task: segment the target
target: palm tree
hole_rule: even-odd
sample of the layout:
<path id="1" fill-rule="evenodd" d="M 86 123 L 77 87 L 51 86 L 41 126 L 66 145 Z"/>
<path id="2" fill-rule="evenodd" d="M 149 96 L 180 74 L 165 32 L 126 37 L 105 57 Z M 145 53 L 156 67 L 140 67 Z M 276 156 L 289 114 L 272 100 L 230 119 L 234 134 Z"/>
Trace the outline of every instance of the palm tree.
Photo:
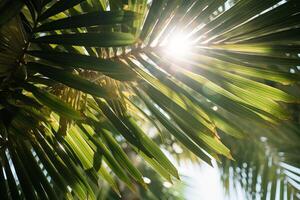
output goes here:
<path id="1" fill-rule="evenodd" d="M 299 82 L 299 74 L 295 74 L 295 68 L 299 63 L 299 20 L 300 2 L 296 0 L 283 1 L 277 0 L 267 0 L 263 1 L 247 0 L 232 1 L 216 0 L 70 0 L 2 0 L 0 4 L 0 74 L 1 84 L 0 95 L 1 155 L 0 188 L 3 199 L 58 199 L 65 198 L 94 199 L 101 194 L 105 180 L 119 196 L 120 192 L 115 176 L 132 191 L 137 191 L 136 185 L 147 188 L 142 174 L 134 164 L 136 158 L 141 158 L 159 174 L 170 182 L 175 178 L 179 178 L 177 170 L 164 154 L 144 125 L 149 123 L 161 129 L 204 162 L 210 163 L 211 159 L 219 161 L 224 157 L 232 159 L 231 151 L 222 143 L 220 133 L 238 138 L 249 137 L 251 131 L 243 131 L 245 123 L 265 130 L 276 127 L 280 121 L 290 119 L 290 114 L 286 106 L 299 101 L 299 92 L 293 88 Z M 299 142 L 299 133 L 294 139 Z M 292 131 L 293 127 L 288 126 L 287 130 Z M 241 140 L 234 139 L 238 145 Z"/>
<path id="2" fill-rule="evenodd" d="M 245 193 L 245 198 L 250 199 L 275 199 L 278 195 L 277 199 L 295 199 L 299 198 L 299 185 L 300 175 L 299 160 L 298 156 L 300 147 L 299 144 L 294 141 L 286 141 L 279 143 L 272 141 L 265 137 L 261 137 L 260 140 L 254 137 L 249 140 L 243 140 L 238 143 L 233 143 L 232 139 L 228 140 L 229 147 L 231 147 L 234 158 L 238 161 L 232 162 L 224 159 L 222 165 L 220 165 L 222 177 L 222 181 L 229 195 L 236 190 L 238 184 L 242 188 Z M 275 133 L 280 135 L 280 131 Z M 245 152 L 242 154 L 239 152 Z"/>

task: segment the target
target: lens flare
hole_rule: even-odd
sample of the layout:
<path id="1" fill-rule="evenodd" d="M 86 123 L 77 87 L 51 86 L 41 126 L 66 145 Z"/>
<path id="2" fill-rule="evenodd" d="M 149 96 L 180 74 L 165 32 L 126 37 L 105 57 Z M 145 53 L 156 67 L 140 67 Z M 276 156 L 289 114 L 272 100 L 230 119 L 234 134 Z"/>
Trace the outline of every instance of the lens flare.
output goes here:
<path id="1" fill-rule="evenodd" d="M 166 43 L 165 49 L 164 49 L 167 54 L 167 55 L 171 56 L 175 58 L 182 58 L 187 56 L 190 49 L 191 42 L 188 40 L 187 36 L 181 33 L 182 34 L 176 34 L 172 35 Z"/>

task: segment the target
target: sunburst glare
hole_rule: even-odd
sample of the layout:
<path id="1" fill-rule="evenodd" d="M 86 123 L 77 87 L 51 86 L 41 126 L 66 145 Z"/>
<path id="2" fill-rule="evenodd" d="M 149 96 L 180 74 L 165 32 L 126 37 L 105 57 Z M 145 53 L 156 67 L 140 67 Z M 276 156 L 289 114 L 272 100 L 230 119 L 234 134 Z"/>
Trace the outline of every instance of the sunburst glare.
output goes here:
<path id="1" fill-rule="evenodd" d="M 187 56 L 189 51 L 191 50 L 191 46 L 192 42 L 189 39 L 186 34 L 180 33 L 176 33 L 178 34 L 174 34 L 168 39 L 164 48 L 164 51 L 168 54 L 166 55 L 170 56 L 174 58 L 182 58 Z"/>

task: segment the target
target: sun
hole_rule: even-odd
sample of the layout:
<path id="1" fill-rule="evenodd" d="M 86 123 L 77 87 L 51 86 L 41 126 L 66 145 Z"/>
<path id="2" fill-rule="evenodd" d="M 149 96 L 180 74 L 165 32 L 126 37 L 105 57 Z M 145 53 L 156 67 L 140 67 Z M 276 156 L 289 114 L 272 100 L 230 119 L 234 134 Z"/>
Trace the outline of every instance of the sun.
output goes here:
<path id="1" fill-rule="evenodd" d="M 172 57 L 175 58 L 181 58 L 186 57 L 191 49 L 191 42 L 186 34 L 180 33 L 176 34 L 174 34 L 166 41 L 166 45 L 164 46 L 164 50 L 167 55 Z"/>

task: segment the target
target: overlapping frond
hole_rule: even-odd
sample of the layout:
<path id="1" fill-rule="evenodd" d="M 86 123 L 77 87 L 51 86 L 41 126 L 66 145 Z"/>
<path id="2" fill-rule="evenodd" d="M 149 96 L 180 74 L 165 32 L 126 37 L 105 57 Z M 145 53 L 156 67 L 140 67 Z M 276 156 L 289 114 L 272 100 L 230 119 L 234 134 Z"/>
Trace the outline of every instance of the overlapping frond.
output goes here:
<path id="1" fill-rule="evenodd" d="M 136 192 L 136 184 L 146 188 L 141 172 L 132 163 L 121 144 L 127 142 L 129 150 L 135 152 L 163 177 L 171 182 L 173 178 L 178 178 L 178 172 L 140 122 L 147 120 L 165 129 L 184 146 L 208 164 L 212 158 L 219 160 L 220 155 L 232 159 L 230 151 L 221 141 L 219 135 L 220 131 L 237 138 L 248 137 L 241 124 L 245 121 L 265 129 L 276 126 L 279 121 L 290 118 L 284 103 L 294 103 L 299 101 L 299 94 L 286 90 L 283 86 L 298 83 L 300 74 L 290 73 L 291 68 L 296 67 L 300 61 L 298 54 L 299 32 L 298 27 L 300 6 L 297 0 L 284 1 L 274 0 L 259 1 L 189 0 L 127 0 L 76 0 L 72 1 L 26 0 L 10 4 L 6 1 L 0 4 L 1 16 L 0 52 L 1 107 L 1 165 L 3 170 L 0 174 L 1 193 L 6 194 L 5 198 L 48 199 L 66 198 L 95 199 L 101 188 L 100 180 L 105 181 L 120 195 L 119 188 L 114 175 L 132 190 Z M 167 47 L 172 35 L 181 34 L 189 41 L 189 50 L 186 56 L 174 57 Z M 282 85 L 282 89 L 278 89 L 277 85 Z"/>
<path id="2" fill-rule="evenodd" d="M 285 140 L 285 142 L 277 143 L 265 137 L 255 138 L 237 143 L 228 138 L 226 143 L 231 147 L 233 155 L 237 162 L 232 162 L 224 159 L 222 165 L 220 165 L 222 177 L 222 181 L 228 194 L 236 192 L 236 188 L 242 188 L 245 193 L 245 199 L 295 199 L 299 198 L 299 180 L 300 176 L 299 159 L 297 155 L 299 154 L 299 143 Z M 238 184 L 242 187 L 237 187 Z M 277 134 L 281 134 L 279 131 Z"/>

